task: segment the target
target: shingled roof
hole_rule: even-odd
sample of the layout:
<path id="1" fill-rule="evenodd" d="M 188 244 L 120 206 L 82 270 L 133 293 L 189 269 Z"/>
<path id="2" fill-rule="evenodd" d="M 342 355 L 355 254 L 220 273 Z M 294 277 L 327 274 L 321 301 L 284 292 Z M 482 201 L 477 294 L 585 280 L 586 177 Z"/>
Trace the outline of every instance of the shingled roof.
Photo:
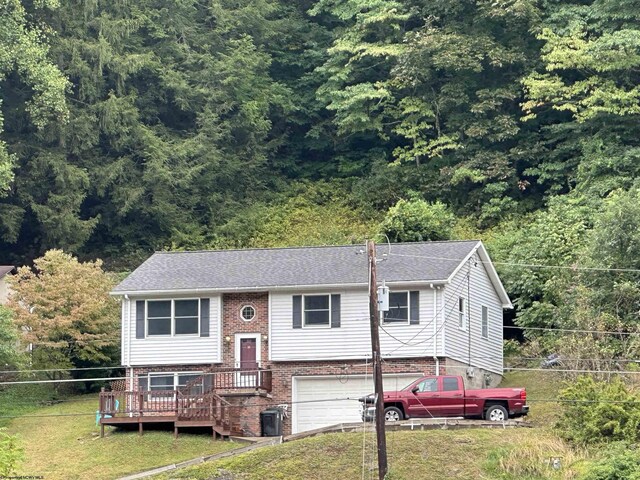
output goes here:
<path id="1" fill-rule="evenodd" d="M 0 265 L 0 279 L 1 279 L 9 273 L 13 272 L 15 269 L 15 267 L 10 265 Z"/>
<path id="2" fill-rule="evenodd" d="M 292 287 L 347 286 L 368 285 L 367 259 L 364 245 L 336 246 L 177 252 L 156 252 L 114 289 L 112 293 L 117 295 L 155 293 L 221 291 L 271 289 Z M 481 242 L 475 241 L 456 241 L 380 244 L 377 250 L 378 257 L 387 259 L 378 264 L 378 278 L 392 284 L 423 282 L 428 283 L 445 283 L 465 259 L 477 249 L 489 260 Z M 495 275 L 496 289 L 505 292 L 490 263 L 487 270 Z M 505 304 L 510 302 L 504 292 Z"/>

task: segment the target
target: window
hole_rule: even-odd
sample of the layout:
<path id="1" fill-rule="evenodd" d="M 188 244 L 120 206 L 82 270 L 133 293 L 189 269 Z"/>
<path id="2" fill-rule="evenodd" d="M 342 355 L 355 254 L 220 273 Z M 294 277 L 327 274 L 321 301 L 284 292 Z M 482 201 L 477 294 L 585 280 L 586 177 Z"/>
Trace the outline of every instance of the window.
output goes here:
<path id="1" fill-rule="evenodd" d="M 200 377 L 202 373 L 188 374 L 182 374 L 178 373 L 176 376 L 176 389 L 181 389 L 187 385 L 188 383 L 193 381 Z M 199 393 L 203 393 L 203 385 L 202 381 L 192 384 L 189 393 L 192 394 Z"/>
<path id="2" fill-rule="evenodd" d="M 437 390 L 437 378 L 432 378 L 430 379 L 426 379 L 421 382 L 417 385 L 418 389 L 418 392 L 422 393 L 427 392 L 436 392 Z"/>
<path id="3" fill-rule="evenodd" d="M 167 335 L 171 335 L 171 301 L 149 301 L 147 304 L 147 323 L 148 321 L 147 334 L 150 336 Z"/>
<path id="4" fill-rule="evenodd" d="M 159 300 L 147 301 L 147 336 L 166 336 L 195 335 L 199 335 L 200 303 L 198 299 L 191 299 L 189 300 Z"/>
<path id="5" fill-rule="evenodd" d="M 450 377 L 446 377 L 444 378 L 443 379 L 443 391 L 455 391 L 460 389 L 458 383 L 458 379 L 456 378 Z"/>
<path id="6" fill-rule="evenodd" d="M 174 390 L 174 374 L 166 375 L 149 375 L 149 391 L 168 390 Z"/>
<path id="7" fill-rule="evenodd" d="M 463 330 L 467 330 L 467 318 L 465 309 L 466 303 L 465 299 L 463 297 L 459 297 L 458 305 L 459 321 L 459 328 Z"/>
<path id="8" fill-rule="evenodd" d="M 409 292 L 389 292 L 389 310 L 384 313 L 384 323 L 409 323 Z"/>
<path id="9" fill-rule="evenodd" d="M 242 307 L 241 312 L 241 318 L 245 321 L 251 321 L 255 316 L 256 312 L 254 307 L 249 305 Z"/>
<path id="10" fill-rule="evenodd" d="M 166 373 L 148 373 L 149 379 L 148 383 L 150 391 L 159 391 L 176 390 L 186 386 L 190 382 L 196 379 L 203 374 L 200 372 Z M 202 393 L 202 382 L 196 388 Z"/>
<path id="11" fill-rule="evenodd" d="M 174 317 L 175 321 L 175 335 L 183 335 L 198 334 L 199 328 L 199 300 L 175 300 L 175 313 Z"/>
<path id="12" fill-rule="evenodd" d="M 488 307 L 482 305 L 481 331 L 481 334 L 483 338 L 488 338 Z"/>
<path id="13" fill-rule="evenodd" d="M 330 295 L 304 295 L 304 326 L 330 326 Z"/>

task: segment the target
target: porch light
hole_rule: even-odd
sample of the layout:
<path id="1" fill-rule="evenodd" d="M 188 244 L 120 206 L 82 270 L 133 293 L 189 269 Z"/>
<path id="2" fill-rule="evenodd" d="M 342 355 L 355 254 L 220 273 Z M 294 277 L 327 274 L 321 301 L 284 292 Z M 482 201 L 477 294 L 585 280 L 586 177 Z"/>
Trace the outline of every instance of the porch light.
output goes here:
<path id="1" fill-rule="evenodd" d="M 263 341 L 267 342 L 268 340 L 268 335 L 263 335 Z"/>
<path id="2" fill-rule="evenodd" d="M 225 339 L 225 340 L 228 344 L 231 340 L 231 337 L 230 336 L 226 336 Z"/>

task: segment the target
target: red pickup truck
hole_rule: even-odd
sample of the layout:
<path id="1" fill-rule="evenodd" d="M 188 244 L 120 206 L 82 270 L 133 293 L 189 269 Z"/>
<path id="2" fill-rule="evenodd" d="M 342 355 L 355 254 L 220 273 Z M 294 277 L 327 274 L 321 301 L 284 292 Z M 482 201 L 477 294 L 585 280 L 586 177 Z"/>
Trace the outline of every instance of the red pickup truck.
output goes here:
<path id="1" fill-rule="evenodd" d="M 465 390 L 462 376 L 425 376 L 413 382 L 401 390 L 397 391 L 384 392 L 385 420 L 389 422 L 418 417 L 449 417 L 482 418 L 491 421 L 503 421 L 511 417 L 516 417 L 528 414 L 529 407 L 526 403 L 526 390 L 522 388 L 502 388 Z M 373 406 L 375 395 L 370 395 L 359 399 L 363 404 L 362 414 L 364 420 L 373 420 L 375 412 Z"/>

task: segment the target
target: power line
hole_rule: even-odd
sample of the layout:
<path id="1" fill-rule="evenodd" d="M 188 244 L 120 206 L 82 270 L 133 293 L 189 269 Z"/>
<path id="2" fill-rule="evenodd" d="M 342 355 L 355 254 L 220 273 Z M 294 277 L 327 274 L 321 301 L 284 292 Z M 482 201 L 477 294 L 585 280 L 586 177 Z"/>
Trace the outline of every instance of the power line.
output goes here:
<path id="1" fill-rule="evenodd" d="M 541 331 L 555 331 L 562 332 L 585 333 L 605 334 L 616 335 L 640 335 L 640 332 L 632 332 L 610 331 L 593 330 L 583 329 L 570 329 L 551 327 L 537 327 L 503 326 L 503 328 L 508 329 L 532 330 Z"/>
<path id="2" fill-rule="evenodd" d="M 613 272 L 636 273 L 640 273 L 640 269 L 607 267 L 585 267 L 561 265 L 541 264 L 534 264 L 507 262 L 491 261 L 485 261 L 478 259 L 474 261 L 484 264 L 489 264 L 515 267 L 530 268 L 545 268 L 554 269 L 552 268 L 580 271 Z M 415 258 L 421 258 L 435 260 L 451 261 L 460 263 L 466 259 L 462 258 L 452 258 L 405 254 L 391 253 L 390 256 L 408 257 Z"/>
<path id="3" fill-rule="evenodd" d="M 564 373 L 588 373 L 611 374 L 640 374 L 640 371 L 608 370 L 575 369 L 539 368 L 533 368 L 507 367 L 502 370 L 511 371 L 537 371 L 551 373 L 551 372 Z"/>
<path id="4" fill-rule="evenodd" d="M 0 374 L 17 373 L 30 373 L 49 372 L 72 371 L 77 371 L 100 370 L 107 370 L 122 369 L 127 367 L 121 366 L 113 366 L 111 367 L 97 367 L 67 368 L 45 369 L 39 369 L 17 370 L 10 370 L 0 371 Z"/>

